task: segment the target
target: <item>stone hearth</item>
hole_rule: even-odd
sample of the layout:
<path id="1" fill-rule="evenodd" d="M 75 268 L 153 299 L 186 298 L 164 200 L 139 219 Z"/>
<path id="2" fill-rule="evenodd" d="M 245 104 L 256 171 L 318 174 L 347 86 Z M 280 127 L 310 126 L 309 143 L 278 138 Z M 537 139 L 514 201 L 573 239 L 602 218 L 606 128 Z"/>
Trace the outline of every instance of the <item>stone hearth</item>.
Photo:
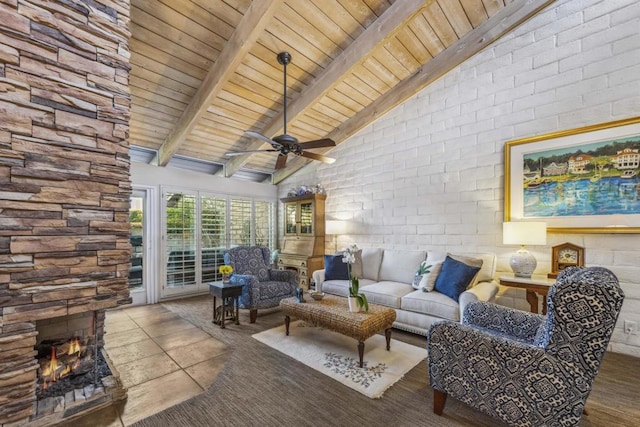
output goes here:
<path id="1" fill-rule="evenodd" d="M 129 82 L 129 0 L 79 0 L 75 1 L 9 0 L 0 3 L 0 150 L 0 358 L 0 424 L 51 425 L 54 421 L 35 416 L 38 405 L 36 396 L 38 363 L 36 348 L 40 326 L 56 318 L 68 323 L 87 315 L 96 318 L 96 351 L 102 353 L 104 310 L 130 302 L 127 281 L 130 249 L 128 215 L 131 190 L 128 135 L 130 108 Z M 103 393 L 117 400 L 125 396 L 116 376 L 110 380 L 114 388 Z M 75 404 L 55 414 L 67 419 L 85 408 Z"/>

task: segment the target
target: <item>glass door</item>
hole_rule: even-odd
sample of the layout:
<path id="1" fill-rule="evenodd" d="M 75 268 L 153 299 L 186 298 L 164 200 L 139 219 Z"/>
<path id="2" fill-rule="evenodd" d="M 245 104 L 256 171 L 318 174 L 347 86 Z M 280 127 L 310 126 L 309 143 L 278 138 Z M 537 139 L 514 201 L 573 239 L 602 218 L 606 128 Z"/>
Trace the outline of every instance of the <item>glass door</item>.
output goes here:
<path id="1" fill-rule="evenodd" d="M 300 202 L 300 234 L 305 235 L 313 235 L 313 202 Z"/>
<path id="2" fill-rule="evenodd" d="M 145 261 L 145 241 L 146 235 L 145 230 L 146 220 L 145 222 L 146 191 L 142 190 L 134 190 L 130 199 L 130 207 L 129 218 L 131 226 L 130 244 L 131 246 L 131 255 L 130 259 L 131 265 L 129 271 L 128 283 L 133 305 L 147 304 L 147 299 L 146 284 L 144 267 L 146 266 Z"/>
<path id="3" fill-rule="evenodd" d="M 294 203 L 285 203 L 285 231 L 284 229 L 285 234 L 293 235 L 297 234 L 297 203 L 293 202 Z"/>

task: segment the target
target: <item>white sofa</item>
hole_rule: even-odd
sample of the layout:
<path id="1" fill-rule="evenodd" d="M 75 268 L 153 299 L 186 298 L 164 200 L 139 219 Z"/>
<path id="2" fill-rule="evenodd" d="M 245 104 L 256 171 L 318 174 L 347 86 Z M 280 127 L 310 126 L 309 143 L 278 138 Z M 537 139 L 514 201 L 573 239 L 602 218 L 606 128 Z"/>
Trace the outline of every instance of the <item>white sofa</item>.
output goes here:
<path id="1" fill-rule="evenodd" d="M 421 262 L 427 260 L 426 265 L 443 261 L 447 254 L 429 251 L 403 251 L 374 248 L 364 248 L 362 252 L 362 275 L 358 274 L 360 281 L 360 291 L 366 295 L 368 302 L 395 308 L 397 316 L 393 327 L 414 333 L 426 335 L 428 328 L 433 322 L 444 319 L 460 321 L 463 311 L 467 304 L 474 301 L 492 301 L 498 291 L 498 284 L 492 279 L 495 274 L 497 259 L 494 253 L 467 253 L 453 254 L 483 259 L 482 266 L 471 286 L 460 295 L 459 302 L 435 290 L 425 292 L 421 289 L 415 290 L 412 284 L 417 269 Z M 325 270 L 318 270 L 312 273 L 317 291 L 348 297 L 349 280 L 333 280 L 325 281 Z"/>

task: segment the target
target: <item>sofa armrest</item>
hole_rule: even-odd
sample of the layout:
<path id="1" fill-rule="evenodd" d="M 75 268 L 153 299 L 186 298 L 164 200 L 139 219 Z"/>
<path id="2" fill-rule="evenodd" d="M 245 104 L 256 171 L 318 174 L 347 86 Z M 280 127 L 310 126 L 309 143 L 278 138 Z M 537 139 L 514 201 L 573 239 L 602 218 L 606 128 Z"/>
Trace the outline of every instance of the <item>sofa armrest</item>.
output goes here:
<path id="1" fill-rule="evenodd" d="M 489 302 L 493 300 L 499 289 L 498 284 L 494 281 L 487 281 L 483 282 L 480 282 L 471 288 L 465 291 L 460 295 L 459 300 L 460 319 L 463 319 L 464 310 L 469 303 L 479 301 Z"/>
<path id="2" fill-rule="evenodd" d="M 463 324 L 480 327 L 482 328 L 529 342 L 533 342 L 537 333 L 545 318 L 544 316 L 490 303 L 480 302 L 474 302 L 467 305 L 462 320 Z"/>
<path id="3" fill-rule="evenodd" d="M 322 285 L 325 279 L 325 270 L 317 270 L 312 273 L 312 277 L 315 284 L 315 290 L 318 292 L 322 292 Z"/>

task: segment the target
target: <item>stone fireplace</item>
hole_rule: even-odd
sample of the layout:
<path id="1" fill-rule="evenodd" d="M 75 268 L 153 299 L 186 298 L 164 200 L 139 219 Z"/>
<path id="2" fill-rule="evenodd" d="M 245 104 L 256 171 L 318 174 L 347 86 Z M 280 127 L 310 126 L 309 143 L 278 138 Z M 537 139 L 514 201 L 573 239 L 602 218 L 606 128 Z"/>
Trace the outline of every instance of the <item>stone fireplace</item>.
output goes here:
<path id="1" fill-rule="evenodd" d="M 127 280 L 130 252 L 128 215 L 131 190 L 128 134 L 130 108 L 129 77 L 129 0 L 79 0 L 75 1 L 10 0 L 0 2 L 0 242 L 0 425 L 49 425 L 126 396 L 103 350 L 104 310 L 130 302 Z M 53 356 L 56 360 L 55 375 L 77 364 L 84 366 L 68 376 L 73 379 L 101 369 L 109 373 L 102 378 L 92 377 L 85 386 L 74 382 L 71 390 L 53 397 L 42 393 L 45 366 Z M 75 351 L 74 338 L 84 347 Z"/>

